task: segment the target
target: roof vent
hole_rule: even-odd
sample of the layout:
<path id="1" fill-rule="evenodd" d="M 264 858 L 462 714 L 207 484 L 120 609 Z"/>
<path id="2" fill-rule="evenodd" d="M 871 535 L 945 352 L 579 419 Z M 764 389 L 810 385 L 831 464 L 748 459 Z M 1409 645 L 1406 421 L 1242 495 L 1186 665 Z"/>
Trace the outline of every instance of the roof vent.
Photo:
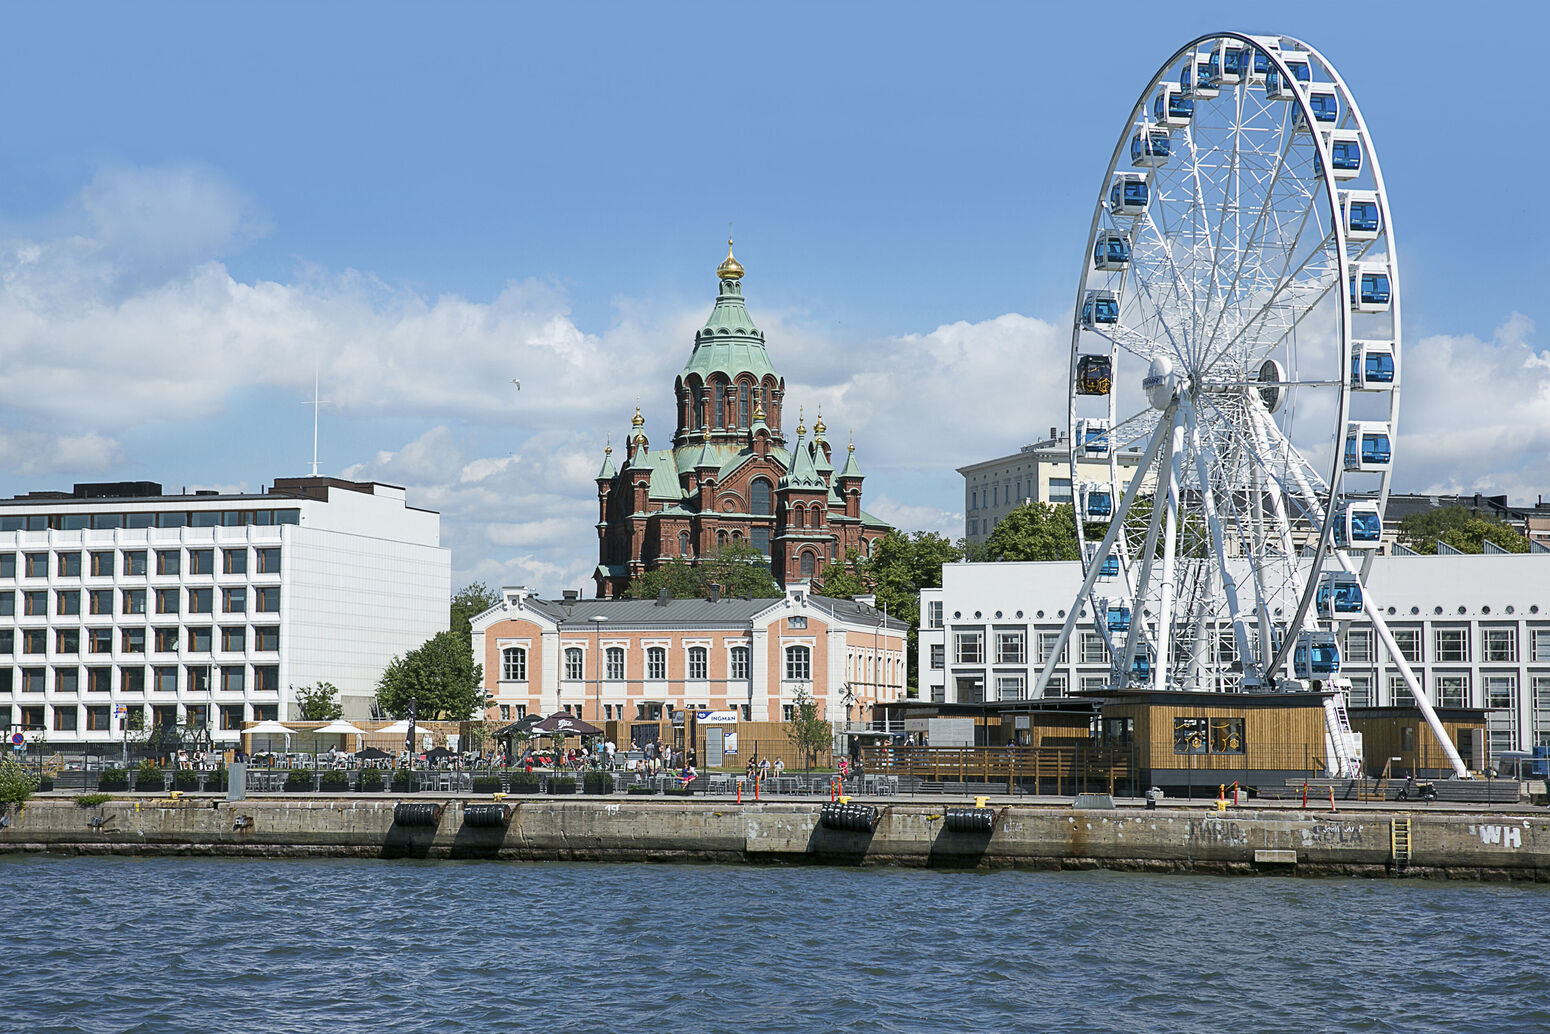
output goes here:
<path id="1" fill-rule="evenodd" d="M 660 588 L 654 605 L 661 607 L 667 607 L 671 598 L 668 588 Z"/>
<path id="2" fill-rule="evenodd" d="M 721 597 L 721 591 L 719 587 L 711 587 L 709 598 L 710 602 L 719 602 Z"/>
<path id="3" fill-rule="evenodd" d="M 579 590 L 571 589 L 567 589 L 562 592 L 564 602 L 568 604 L 573 604 L 579 601 L 580 594 Z"/>

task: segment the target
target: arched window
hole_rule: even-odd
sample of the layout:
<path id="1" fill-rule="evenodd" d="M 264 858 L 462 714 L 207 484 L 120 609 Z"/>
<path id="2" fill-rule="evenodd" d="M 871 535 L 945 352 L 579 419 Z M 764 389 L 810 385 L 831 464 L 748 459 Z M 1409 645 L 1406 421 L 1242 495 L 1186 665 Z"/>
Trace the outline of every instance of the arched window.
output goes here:
<path id="1" fill-rule="evenodd" d="M 690 535 L 686 530 L 679 533 L 679 556 L 688 556 L 690 552 Z"/>
<path id="2" fill-rule="evenodd" d="M 725 391 L 725 385 L 719 379 L 714 385 L 714 407 L 712 417 L 712 427 L 717 428 L 724 427 Z"/>
<path id="3" fill-rule="evenodd" d="M 810 523 L 812 527 L 817 528 L 822 525 L 823 515 L 823 510 L 820 505 L 815 504 L 811 507 L 810 514 Z"/>
<path id="4" fill-rule="evenodd" d="M 751 678 L 750 649 L 745 646 L 737 646 L 730 649 L 729 666 L 729 679 L 744 680 Z"/>
<path id="5" fill-rule="evenodd" d="M 727 533 L 723 530 L 717 532 L 717 539 L 718 547 L 725 546 L 727 542 Z"/>
<path id="6" fill-rule="evenodd" d="M 800 561 L 800 577 L 804 579 L 810 579 L 814 576 L 815 570 L 815 554 L 811 551 L 805 551 L 801 554 Z"/>
<path id="7" fill-rule="evenodd" d="M 687 654 L 687 679 L 700 681 L 708 679 L 708 653 L 706 648 L 701 646 L 689 647 Z"/>
<path id="8" fill-rule="evenodd" d="M 502 650 L 502 681 L 527 681 L 527 651 L 519 647 L 509 647 Z"/>
<path id="9" fill-rule="evenodd" d="M 755 478 L 751 484 L 751 511 L 754 515 L 763 516 L 773 515 L 771 482 L 763 478 Z"/>
<path id="10" fill-rule="evenodd" d="M 653 680 L 665 680 L 667 676 L 667 652 L 665 648 L 658 646 L 648 648 L 646 654 L 646 678 Z"/>
<path id="11" fill-rule="evenodd" d="M 625 650 L 621 647 L 609 647 L 606 651 L 606 679 L 618 681 L 625 679 Z"/>
<path id="12" fill-rule="evenodd" d="M 794 527 L 800 528 L 805 526 L 805 508 L 799 504 L 793 507 L 792 516 L 792 522 Z"/>
<path id="13" fill-rule="evenodd" d="M 689 426 L 697 430 L 701 426 L 702 418 L 703 392 L 698 384 L 690 386 L 691 408 Z"/>
<path id="14" fill-rule="evenodd" d="M 811 681 L 811 652 L 808 646 L 787 646 L 785 653 L 785 678 L 789 681 Z"/>
<path id="15" fill-rule="evenodd" d="M 581 681 L 584 677 L 584 651 L 579 648 L 573 647 L 565 649 L 565 679 L 572 681 Z"/>
<path id="16" fill-rule="evenodd" d="M 871 548 L 871 540 L 863 538 L 861 541 L 861 552 L 863 557 L 869 557 Z"/>
<path id="17" fill-rule="evenodd" d="M 733 543 L 740 543 L 742 540 L 742 534 L 741 530 L 733 530 L 731 537 Z"/>

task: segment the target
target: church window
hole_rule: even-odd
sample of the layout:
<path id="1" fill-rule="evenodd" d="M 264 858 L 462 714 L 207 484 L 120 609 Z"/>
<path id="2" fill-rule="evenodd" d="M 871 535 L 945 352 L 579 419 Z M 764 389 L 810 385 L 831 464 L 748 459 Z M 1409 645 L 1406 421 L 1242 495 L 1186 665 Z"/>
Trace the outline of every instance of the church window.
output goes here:
<path id="1" fill-rule="evenodd" d="M 739 529 L 732 532 L 732 539 L 733 543 L 740 543 L 742 540 L 742 533 Z"/>
<path id="2" fill-rule="evenodd" d="M 690 427 L 697 429 L 701 426 L 701 412 L 703 401 L 702 392 L 698 384 L 690 387 L 691 398 Z"/>
<path id="3" fill-rule="evenodd" d="M 717 531 L 717 539 L 718 547 L 727 545 L 727 535 L 725 531 Z"/>
<path id="4" fill-rule="evenodd" d="M 799 505 L 793 507 L 792 520 L 794 526 L 800 528 L 805 526 L 805 508 Z"/>
<path id="5" fill-rule="evenodd" d="M 690 536 L 687 530 L 679 533 L 679 556 L 688 556 L 690 551 Z"/>
<path id="6" fill-rule="evenodd" d="M 751 390 L 750 385 L 745 382 L 739 385 L 739 412 L 738 427 L 743 428 L 750 426 L 750 404 Z"/>
<path id="7" fill-rule="evenodd" d="M 725 400 L 725 387 L 722 382 L 716 381 L 714 389 L 714 408 L 712 416 L 713 427 L 720 428 L 724 426 L 723 419 Z"/>
<path id="8" fill-rule="evenodd" d="M 754 515 L 767 516 L 772 514 L 772 491 L 770 482 L 763 478 L 755 478 L 751 484 L 751 496 L 752 504 L 751 511 Z"/>
<path id="9" fill-rule="evenodd" d="M 822 523 L 822 508 L 816 504 L 811 507 L 810 522 L 811 526 L 815 528 L 820 527 Z"/>
<path id="10" fill-rule="evenodd" d="M 806 579 L 814 578 L 815 570 L 815 554 L 811 551 L 806 551 L 801 554 L 800 563 L 800 577 Z"/>
<path id="11" fill-rule="evenodd" d="M 762 554 L 768 555 L 770 551 L 770 532 L 768 528 L 756 527 L 751 530 L 751 542 L 753 547 Z"/>

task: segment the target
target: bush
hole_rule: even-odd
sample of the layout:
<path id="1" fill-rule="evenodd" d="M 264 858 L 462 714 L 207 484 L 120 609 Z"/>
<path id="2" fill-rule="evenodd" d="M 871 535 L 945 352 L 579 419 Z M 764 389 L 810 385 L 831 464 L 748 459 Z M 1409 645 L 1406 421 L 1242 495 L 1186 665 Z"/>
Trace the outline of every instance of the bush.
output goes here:
<path id="1" fill-rule="evenodd" d="M 159 793 L 166 789 L 164 771 L 153 762 L 147 761 L 141 763 L 136 771 L 135 788 L 136 792 L 150 792 Z"/>
<path id="2" fill-rule="evenodd" d="M 179 770 L 174 773 L 173 788 L 185 791 L 193 791 L 198 789 L 199 783 L 199 774 L 191 770 Z"/>
<path id="3" fill-rule="evenodd" d="M 129 787 L 128 773 L 122 769 L 114 767 L 108 767 L 101 770 L 98 780 L 99 789 L 103 791 L 127 791 Z"/>
<path id="4" fill-rule="evenodd" d="M 691 784 L 682 786 L 674 785 L 669 785 L 664 788 L 664 794 L 678 796 L 689 796 L 693 794 L 693 786 Z"/>
<path id="5" fill-rule="evenodd" d="M 395 769 L 390 784 L 394 793 L 409 793 L 415 790 L 412 774 L 408 769 Z"/>
<path id="6" fill-rule="evenodd" d="M 383 773 L 377 769 L 364 769 L 360 774 L 357 788 L 359 792 L 381 792 L 384 787 Z"/>
<path id="7" fill-rule="evenodd" d="M 38 780 L 10 753 L 0 756 L 0 803 L 22 803 L 29 799 L 38 786 Z"/>
<path id="8" fill-rule="evenodd" d="M 112 795 L 108 793 L 98 792 L 96 793 L 85 793 L 76 795 L 74 799 L 76 804 L 84 808 L 94 807 L 104 803 L 112 799 Z"/>
<path id="9" fill-rule="evenodd" d="M 550 794 L 570 794 L 576 791 L 576 780 L 569 776 L 557 776 L 551 778 L 548 785 Z"/>
<path id="10" fill-rule="evenodd" d="M 303 770 L 290 771 L 285 780 L 283 789 L 287 792 L 311 792 L 314 788 L 314 777 L 312 772 Z"/>
<path id="11" fill-rule="evenodd" d="M 511 773 L 510 779 L 511 789 L 513 793 L 537 793 L 540 787 L 540 778 L 538 774 L 521 771 Z"/>
<path id="12" fill-rule="evenodd" d="M 501 792 L 503 788 L 503 781 L 498 775 L 487 774 L 474 776 L 471 783 L 472 791 L 479 794 Z"/>
<path id="13" fill-rule="evenodd" d="M 614 790 L 614 781 L 611 773 L 599 771 L 589 771 L 584 774 L 583 780 L 584 792 L 588 794 L 611 794 Z"/>
<path id="14" fill-rule="evenodd" d="M 629 795 L 650 795 L 654 794 L 654 789 L 650 785 L 632 784 L 627 788 L 626 793 Z"/>
<path id="15" fill-rule="evenodd" d="M 204 772 L 204 788 L 206 792 L 222 792 L 228 788 L 229 778 L 227 770 L 223 768 Z"/>
<path id="16" fill-rule="evenodd" d="M 322 773 L 320 780 L 320 788 L 325 791 L 336 792 L 347 792 L 349 788 L 348 774 L 342 770 L 332 769 Z"/>

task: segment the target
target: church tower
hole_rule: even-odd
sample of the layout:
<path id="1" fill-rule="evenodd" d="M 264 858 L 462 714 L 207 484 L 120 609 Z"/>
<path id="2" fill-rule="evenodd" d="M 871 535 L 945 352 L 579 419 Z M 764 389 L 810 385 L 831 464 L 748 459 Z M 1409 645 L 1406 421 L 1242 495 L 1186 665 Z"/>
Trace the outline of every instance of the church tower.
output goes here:
<path id="1" fill-rule="evenodd" d="M 677 420 L 670 447 L 651 451 L 638 406 L 631 424 L 624 465 L 615 471 L 608 449 L 598 476 L 600 557 L 595 575 L 598 597 L 622 596 L 631 579 L 667 560 L 681 557 L 692 563 L 730 547 L 750 548 L 765 560 L 778 582 L 817 581 L 825 565 L 843 559 L 851 548 L 869 556 L 872 542 L 891 529 L 860 508 L 861 475 L 852 453 L 844 469 L 836 475 L 820 414 L 811 441 L 799 420 L 796 445 L 790 447 L 782 426 L 786 384 L 769 359 L 764 336 L 748 313 L 743 294 L 744 266 L 735 258 L 730 238 L 727 256 L 716 269 L 718 288 L 715 302 L 674 385 Z"/>

